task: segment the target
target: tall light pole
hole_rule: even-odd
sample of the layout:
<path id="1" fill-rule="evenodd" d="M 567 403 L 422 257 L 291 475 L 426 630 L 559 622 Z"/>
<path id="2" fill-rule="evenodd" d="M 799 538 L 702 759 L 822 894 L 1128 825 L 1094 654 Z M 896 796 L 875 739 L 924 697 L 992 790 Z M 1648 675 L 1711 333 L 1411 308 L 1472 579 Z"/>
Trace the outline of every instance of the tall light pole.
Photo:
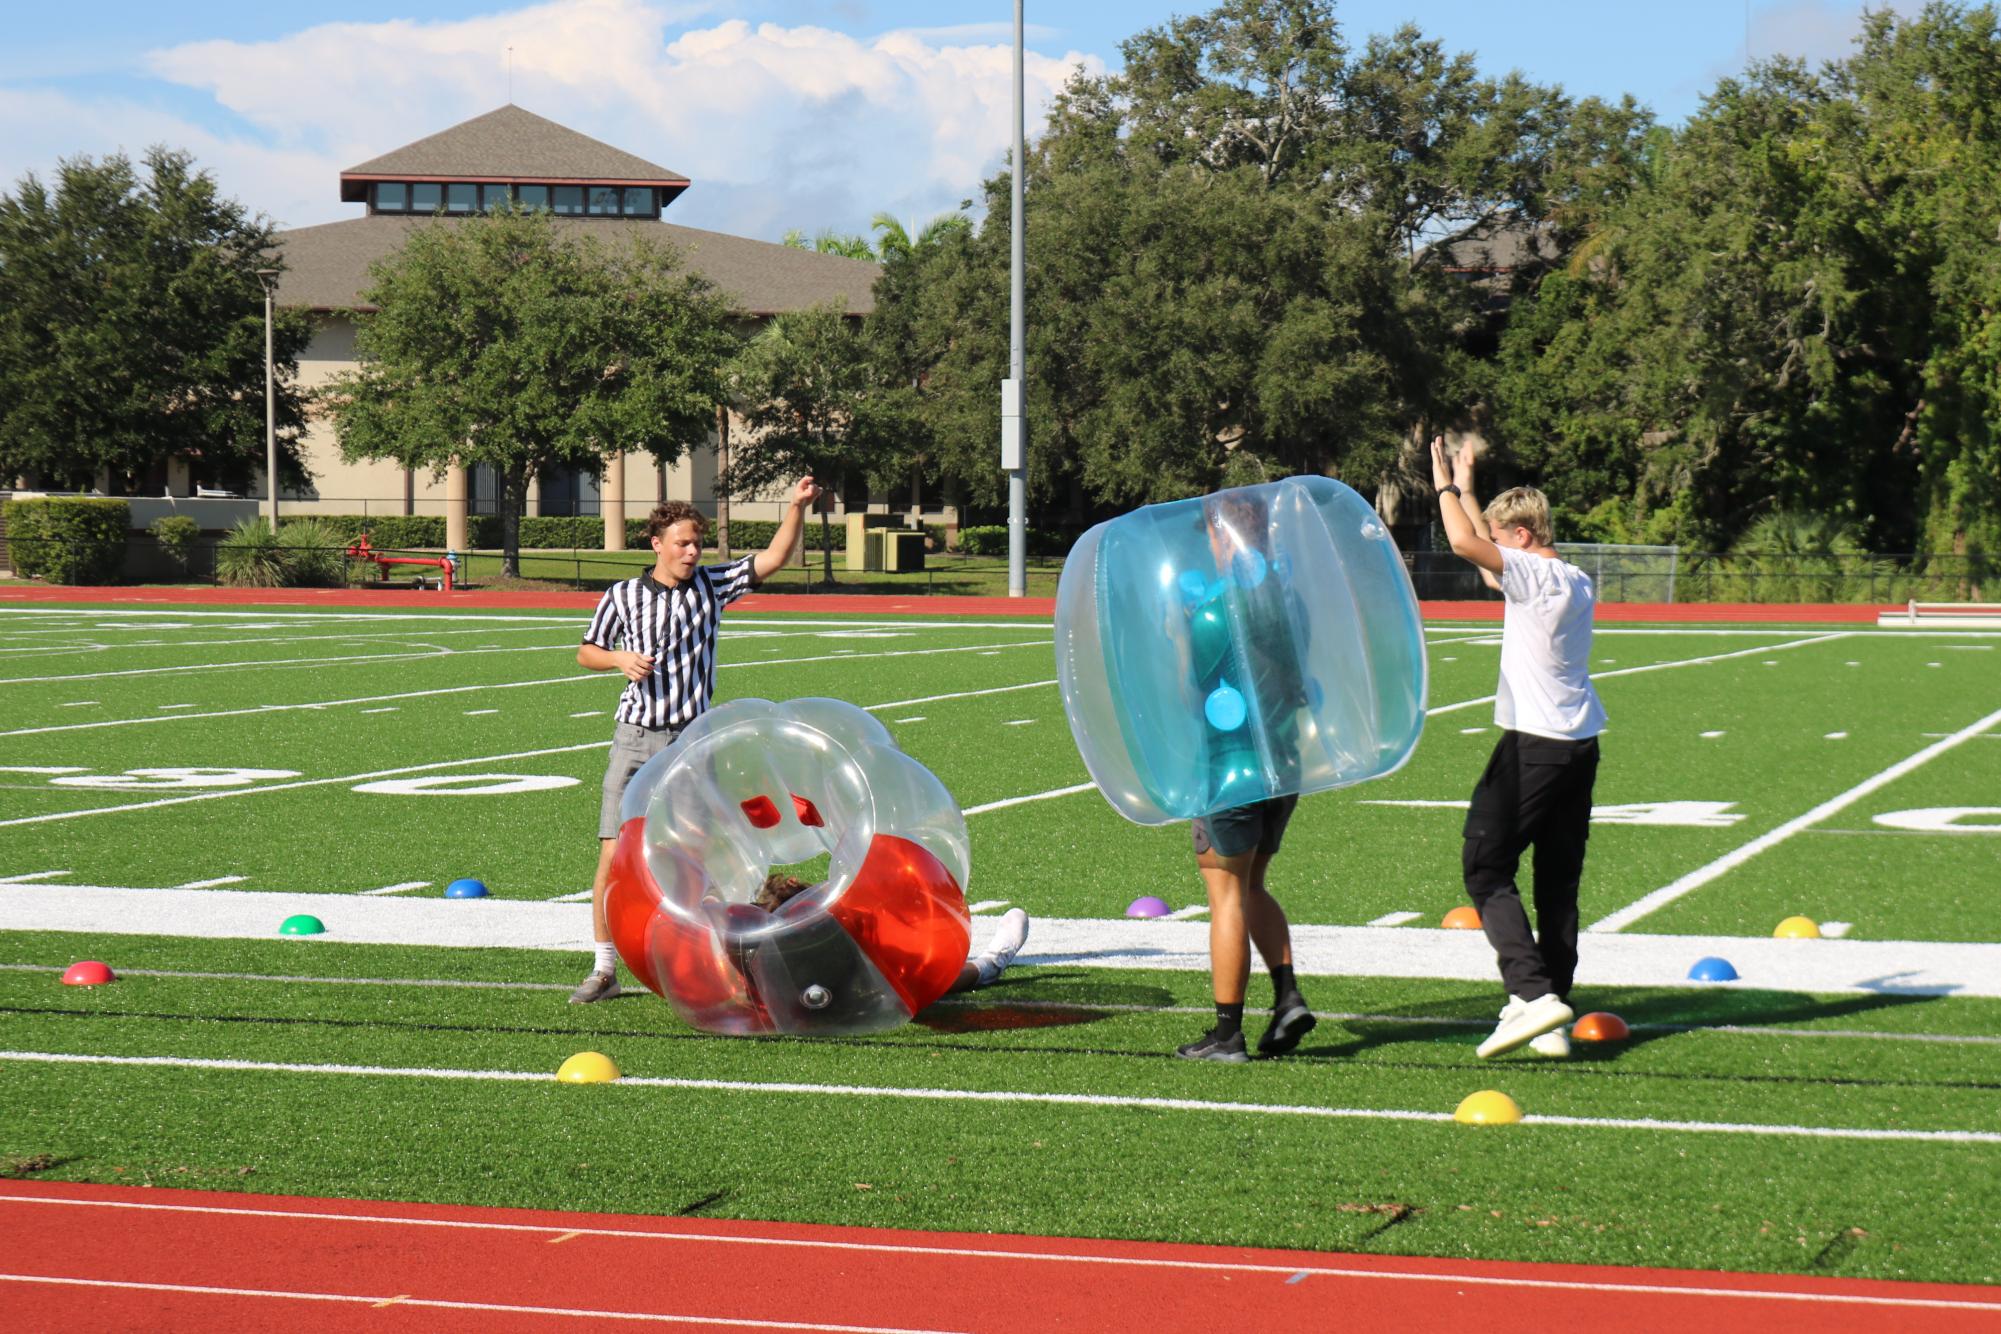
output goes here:
<path id="1" fill-rule="evenodd" d="M 275 383 L 273 317 L 273 305 L 279 269 L 259 269 L 256 273 L 264 292 L 265 358 L 266 384 L 265 404 L 266 410 L 266 457 L 269 524 L 273 534 L 277 533 L 279 518 L 279 480 L 277 450 L 275 436 Z"/>
<path id="2" fill-rule="evenodd" d="M 1024 297 L 1024 179 L 1025 173 L 1023 0 L 1014 1 L 1013 99 L 1014 132 L 1011 180 L 1010 371 L 1002 387 L 1002 468 L 1009 473 L 1009 557 L 1008 596 L 1023 597 L 1026 593 L 1025 548 L 1026 544 L 1025 423 L 1022 409 L 1025 370 Z"/>

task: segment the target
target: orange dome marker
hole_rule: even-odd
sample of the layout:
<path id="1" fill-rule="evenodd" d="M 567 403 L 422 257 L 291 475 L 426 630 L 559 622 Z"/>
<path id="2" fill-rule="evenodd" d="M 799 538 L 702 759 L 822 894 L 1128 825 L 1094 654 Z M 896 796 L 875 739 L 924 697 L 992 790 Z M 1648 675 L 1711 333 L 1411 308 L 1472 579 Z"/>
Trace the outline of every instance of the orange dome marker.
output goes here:
<path id="1" fill-rule="evenodd" d="M 1576 1020 L 1571 1030 L 1571 1036 L 1574 1040 L 1590 1042 L 1603 1042 L 1622 1041 L 1630 1038 L 1630 1027 L 1621 1017 L 1608 1012 L 1590 1012 Z"/>
<path id="2" fill-rule="evenodd" d="M 1483 927 L 1478 911 L 1470 905 L 1461 905 L 1448 912 L 1442 920 L 1441 926 L 1450 929 L 1465 929 L 1478 930 Z"/>

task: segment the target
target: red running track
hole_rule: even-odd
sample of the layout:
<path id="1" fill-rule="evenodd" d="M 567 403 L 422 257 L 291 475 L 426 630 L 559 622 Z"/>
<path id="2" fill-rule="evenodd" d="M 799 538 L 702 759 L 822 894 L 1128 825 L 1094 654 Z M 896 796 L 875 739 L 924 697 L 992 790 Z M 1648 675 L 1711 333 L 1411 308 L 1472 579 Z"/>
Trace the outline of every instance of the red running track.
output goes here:
<path id="1" fill-rule="evenodd" d="M 215 588 L 137 588 L 22 585 L 0 588 L 0 602 L 76 602 L 123 605 L 311 606 L 334 608 L 418 608 L 432 610 L 590 610 L 596 606 L 599 594 L 555 591 L 457 591 L 450 593 L 390 589 L 290 590 Z M 752 594 L 735 605 L 739 611 L 782 613 L 1052 617 L 1054 598 L 822 594 Z M 1811 604 L 1728 604 L 1600 603 L 1595 619 L 1608 623 L 1876 624 L 1879 613 L 1904 611 L 1903 605 Z M 1500 601 L 1430 601 L 1419 604 L 1426 620 L 1500 622 L 1503 605 Z"/>
<path id="2" fill-rule="evenodd" d="M 1718 1334 L 1810 1326 L 1819 1334 L 1923 1328 L 1930 1334 L 2001 1330 L 2001 1293 L 1989 1288 L 1627 1268 L 1509 1263 L 499 1209 L 11 1181 L 0 1182 L 0 1306 L 11 1330 L 275 1328 L 374 1331 L 545 1331 L 615 1322 L 718 1329 L 1001 1332 L 1071 1330 L 1160 1334 L 1228 1328 L 1304 1330 L 1366 1326 L 1530 1334 L 1588 1328 L 1595 1334 L 1679 1328 Z"/>

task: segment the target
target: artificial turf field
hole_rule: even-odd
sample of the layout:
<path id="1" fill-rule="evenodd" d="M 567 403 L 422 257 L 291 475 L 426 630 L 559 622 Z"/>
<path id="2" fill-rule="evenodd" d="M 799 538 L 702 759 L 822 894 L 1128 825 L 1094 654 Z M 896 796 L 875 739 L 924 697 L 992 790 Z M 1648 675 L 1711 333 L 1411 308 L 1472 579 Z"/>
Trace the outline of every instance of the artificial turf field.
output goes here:
<path id="1" fill-rule="evenodd" d="M 1150 943 L 1200 924 L 1116 921 L 1136 895 L 1200 904 L 1185 827 L 1132 827 L 1089 790 L 1054 690 L 1047 622 L 736 614 L 727 619 L 718 697 L 832 695 L 871 708 L 969 811 L 975 904 L 1025 906 L 1038 920 L 1023 960 L 998 987 L 945 1003 L 898 1033 L 859 1040 L 716 1039 L 688 1031 L 652 996 L 568 1007 L 583 952 L 343 941 L 343 923 L 426 910 L 449 879 L 477 875 L 499 900 L 448 905 L 466 913 L 528 911 L 587 889 L 614 682 L 574 666 L 583 613 L 171 608 L 163 612 L 0 606 L 0 963 L 0 1170 L 39 1178 L 539 1207 L 1986 1283 L 2001 1281 L 2001 975 L 1933 986 L 1918 963 L 1820 994 L 1793 984 L 1784 961 L 1856 942 L 2001 943 L 2001 635 L 1820 626 L 1601 626 L 1593 664 L 1610 717 L 1583 899 L 1584 922 L 1657 941 L 1664 959 L 1742 947 L 1761 969 L 1730 987 L 1594 980 L 1591 934 L 1574 1003 L 1624 1015 L 1635 1038 L 1558 1063 L 1472 1055 L 1500 1000 L 1498 983 L 1455 976 L 1356 976 L 1335 956 L 1304 983 L 1324 1022 L 1292 1058 L 1237 1067 L 1189 1066 L 1170 1053 L 1205 1025 L 1207 978 Z M 1303 800 L 1271 880 L 1301 932 L 1371 956 L 1447 950 L 1430 929 L 1458 902 L 1458 808 L 1490 748 L 1495 627 L 1431 625 L 1430 719 L 1414 760 L 1386 780 Z M 323 896 L 326 937 L 126 935 L 116 919 L 69 932 L 21 930 L 26 905 L 84 886 L 221 896 L 284 892 Z M 1510 1092 L 1531 1116 L 1514 1128 L 1467 1128 L 1448 1120 L 1458 1099 L 1482 1087 Z M 582 1048 L 613 1055 L 627 1081 L 577 1089 L 547 1077 Z M 1793 913 L 1847 926 L 1845 941 L 1771 943 L 1773 925 Z M 105 958 L 122 976 L 109 988 L 60 987 L 55 974 L 78 958 Z M 1097 920 L 1109 950 L 1054 949 Z"/>

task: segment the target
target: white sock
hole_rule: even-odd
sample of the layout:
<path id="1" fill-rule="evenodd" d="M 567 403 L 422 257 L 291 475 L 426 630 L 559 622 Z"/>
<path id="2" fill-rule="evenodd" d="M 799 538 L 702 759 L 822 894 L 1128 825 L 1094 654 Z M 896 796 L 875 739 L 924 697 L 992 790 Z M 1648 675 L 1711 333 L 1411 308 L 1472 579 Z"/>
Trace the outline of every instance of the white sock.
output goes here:
<path id="1" fill-rule="evenodd" d="M 601 941 L 595 943 L 595 959 L 593 972 L 615 975 L 618 959 L 615 943 L 607 941 Z"/>

